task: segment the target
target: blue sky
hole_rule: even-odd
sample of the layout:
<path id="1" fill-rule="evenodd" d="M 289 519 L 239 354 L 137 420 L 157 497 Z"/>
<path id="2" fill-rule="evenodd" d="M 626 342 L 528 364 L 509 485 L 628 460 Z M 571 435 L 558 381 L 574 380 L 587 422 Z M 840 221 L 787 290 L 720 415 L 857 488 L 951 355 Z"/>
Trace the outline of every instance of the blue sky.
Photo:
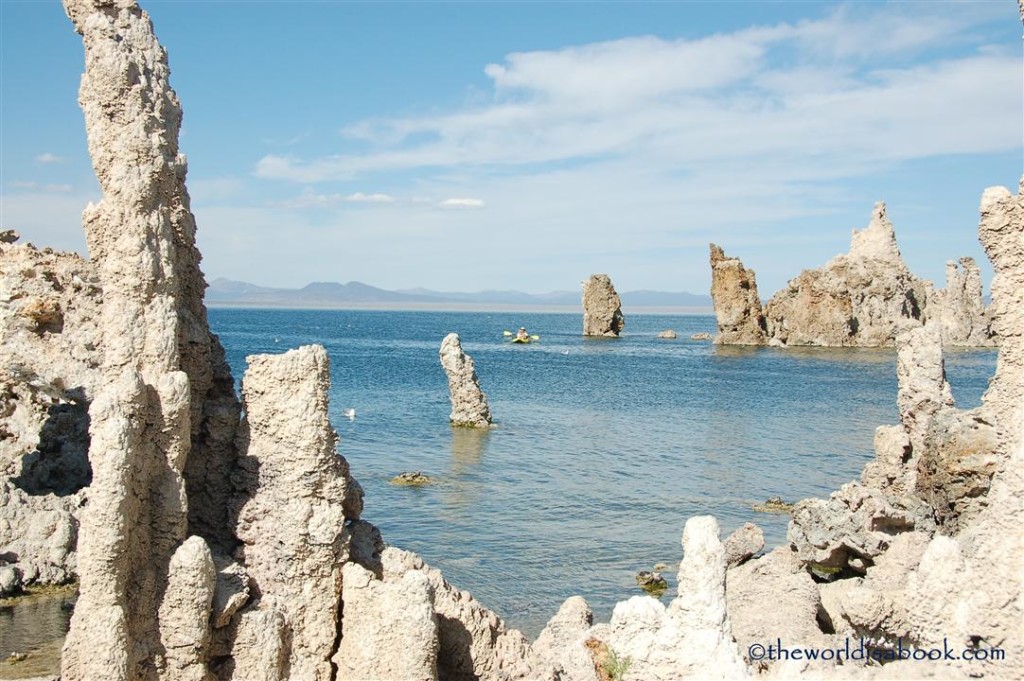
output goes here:
<path id="1" fill-rule="evenodd" d="M 235 2 L 168 0 L 143 3 L 169 56 L 173 82 L 185 110 L 181 149 L 189 156 L 189 186 L 208 278 L 222 277 L 295 288 L 311 281 L 360 281 L 386 288 L 572 290 L 592 272 L 608 272 L 618 289 L 709 290 L 708 242 L 712 240 L 756 270 L 762 298 L 799 273 L 849 249 L 850 229 L 866 226 L 874 201 L 886 200 L 903 254 L 913 272 L 943 286 L 945 262 L 967 254 L 986 264 L 976 236 L 981 190 L 992 185 L 1016 186 L 1024 166 L 1024 108 L 1021 25 L 1015 2 L 481 2 Z M 0 0 L 0 222 L 36 244 L 85 251 L 79 216 L 86 203 L 101 198 L 88 158 L 76 91 L 83 64 L 81 44 L 57 1 Z"/>

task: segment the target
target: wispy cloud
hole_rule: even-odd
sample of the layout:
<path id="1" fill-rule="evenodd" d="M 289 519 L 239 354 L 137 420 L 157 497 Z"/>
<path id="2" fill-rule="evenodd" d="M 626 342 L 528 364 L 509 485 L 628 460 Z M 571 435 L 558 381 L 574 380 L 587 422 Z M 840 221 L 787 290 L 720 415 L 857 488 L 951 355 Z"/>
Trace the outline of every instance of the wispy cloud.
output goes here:
<path id="1" fill-rule="evenodd" d="M 918 53 L 956 42 L 972 21 L 965 8 L 928 17 L 891 7 L 855 17 L 842 7 L 823 20 L 747 30 L 695 40 L 668 40 L 648 35 L 557 50 L 508 54 L 503 63 L 484 67 L 493 85 L 493 103 L 436 116 L 369 120 L 347 127 L 344 135 L 372 144 L 371 152 L 343 153 L 310 159 L 269 155 L 257 162 L 258 177 L 309 183 L 355 179 L 370 173 L 411 170 L 421 172 L 471 166 L 488 173 L 546 163 L 586 164 L 610 158 L 641 160 L 664 172 L 704 172 L 710 164 L 742 158 L 750 169 L 771 170 L 783 154 L 793 179 L 816 179 L 824 166 L 832 176 L 857 176 L 866 168 L 941 154 L 980 153 L 1011 149 L 1020 144 L 1021 60 L 1019 53 L 981 50 L 943 59 L 917 60 Z"/>
<path id="2" fill-rule="evenodd" d="M 34 160 L 40 164 L 52 164 L 64 162 L 65 158 L 51 153 L 48 152 L 37 155 Z"/>
<path id="3" fill-rule="evenodd" d="M 51 193 L 71 193 L 75 188 L 69 184 L 43 184 L 32 181 L 13 181 L 12 186 L 17 189 L 29 191 Z"/>
<path id="4" fill-rule="evenodd" d="M 346 194 L 338 193 L 320 193 L 310 188 L 305 188 L 300 196 L 282 201 L 281 205 L 292 208 L 327 207 L 346 203 L 367 204 L 391 204 L 396 202 L 396 197 L 383 193 L 369 193 L 358 192 Z"/>
<path id="5" fill-rule="evenodd" d="M 442 208 L 457 209 L 475 209 L 482 208 L 486 205 L 483 200 L 476 198 L 449 198 L 439 202 L 438 206 Z"/>

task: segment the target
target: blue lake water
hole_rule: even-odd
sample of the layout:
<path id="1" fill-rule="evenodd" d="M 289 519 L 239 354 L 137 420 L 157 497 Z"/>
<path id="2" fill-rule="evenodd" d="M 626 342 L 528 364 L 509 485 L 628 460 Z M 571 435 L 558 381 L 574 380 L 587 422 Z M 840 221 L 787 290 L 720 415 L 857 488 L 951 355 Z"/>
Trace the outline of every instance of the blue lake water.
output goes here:
<path id="1" fill-rule="evenodd" d="M 788 501 L 827 494 L 855 477 L 872 454 L 872 437 L 877 425 L 897 422 L 895 356 L 893 350 L 726 348 L 688 339 L 692 333 L 715 330 L 713 316 L 627 315 L 626 333 L 618 339 L 583 339 L 581 314 L 211 309 L 210 326 L 220 337 L 237 380 L 243 375 L 246 354 L 279 353 L 304 344 L 324 344 L 332 361 L 331 418 L 341 437 L 339 448 L 366 492 L 365 518 L 379 526 L 386 542 L 419 553 L 456 585 L 467 589 L 511 624 L 533 637 L 568 595 L 584 595 L 599 619 L 607 619 L 615 602 L 639 594 L 633 575 L 660 562 L 672 565 L 681 559 L 680 537 L 688 516 L 715 514 L 725 535 L 748 520 L 763 527 L 770 548 L 784 542 L 788 516 L 756 513 L 752 505 L 776 494 Z M 473 359 L 497 425 L 487 433 L 450 428 L 447 381 L 437 355 L 443 337 L 454 330 Z M 995 366 L 996 351 L 948 352 L 945 366 L 959 407 L 976 407 Z M 388 479 L 406 470 L 420 470 L 438 481 L 424 489 L 391 486 Z M 541 335 L 540 342 L 524 346 L 506 343 L 501 332 L 521 326 Z M 677 340 L 656 339 L 658 330 L 676 329 Z M 342 415 L 347 407 L 357 410 L 354 421 Z"/>

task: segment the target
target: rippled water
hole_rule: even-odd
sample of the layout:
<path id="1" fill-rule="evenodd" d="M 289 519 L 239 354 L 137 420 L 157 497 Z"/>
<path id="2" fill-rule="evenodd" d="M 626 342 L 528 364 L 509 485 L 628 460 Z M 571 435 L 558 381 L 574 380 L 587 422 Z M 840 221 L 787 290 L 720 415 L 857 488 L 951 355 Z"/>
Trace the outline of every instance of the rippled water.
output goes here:
<path id="1" fill-rule="evenodd" d="M 35 595 L 22 598 L 14 605 L 0 606 L 0 679 L 14 679 L 54 674 L 58 672 L 62 644 L 69 625 L 73 605 L 77 597 L 73 590 L 63 592 Z M 11 659 L 12 654 L 25 655 L 24 660 Z"/>
<path id="2" fill-rule="evenodd" d="M 788 516 L 757 514 L 750 506 L 775 494 L 789 500 L 825 495 L 856 476 L 871 455 L 874 427 L 897 421 L 895 359 L 893 350 L 726 348 L 689 340 L 691 333 L 715 330 L 712 316 L 628 316 L 625 335 L 617 339 L 584 339 L 580 314 L 542 314 L 246 310 L 211 309 L 210 324 L 221 337 L 237 379 L 244 371 L 244 356 L 318 342 L 326 347 L 332 360 L 331 418 L 342 439 L 339 447 L 366 491 L 366 518 L 380 527 L 386 542 L 415 551 L 528 635 L 535 635 L 566 596 L 583 594 L 600 618 L 607 618 L 615 602 L 639 593 L 634 580 L 636 571 L 681 560 L 681 531 L 688 516 L 710 513 L 718 517 L 724 535 L 749 520 L 763 527 L 770 547 L 784 542 Z M 441 339 L 453 330 L 471 355 L 498 426 L 484 433 L 449 428 L 447 380 L 437 358 Z M 994 368 L 995 351 L 950 352 L 946 366 L 959 406 L 976 406 Z M 419 489 L 391 486 L 387 480 L 405 470 L 421 470 L 439 483 Z M 505 343 L 501 331 L 523 325 L 543 337 L 527 347 Z M 657 332 L 668 327 L 680 333 L 677 340 L 656 339 Z M 354 421 L 342 416 L 347 407 L 357 410 Z"/>

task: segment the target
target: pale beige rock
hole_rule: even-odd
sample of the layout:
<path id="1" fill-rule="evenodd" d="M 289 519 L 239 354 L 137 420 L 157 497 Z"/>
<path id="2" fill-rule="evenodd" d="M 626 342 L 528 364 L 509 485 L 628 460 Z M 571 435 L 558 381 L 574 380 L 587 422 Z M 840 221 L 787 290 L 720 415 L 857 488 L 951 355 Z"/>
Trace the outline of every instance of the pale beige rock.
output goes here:
<path id="1" fill-rule="evenodd" d="M 245 653 L 233 655 L 229 661 L 226 678 L 236 681 L 285 681 L 290 678 L 288 672 L 289 651 L 287 646 L 288 626 L 286 617 L 280 612 L 273 610 L 254 610 L 244 612 L 240 615 L 234 645 L 234 649 Z"/>
<path id="2" fill-rule="evenodd" d="M 625 678 L 651 681 L 687 679 L 735 679 L 750 676 L 732 635 L 726 601 L 726 575 L 725 556 L 716 520 L 709 516 L 689 518 L 683 532 L 684 557 L 678 575 L 678 595 L 667 608 L 654 598 L 639 596 L 617 604 L 607 628 L 595 628 L 590 632 L 601 640 L 620 658 L 629 658 L 632 662 Z"/>
<path id="3" fill-rule="evenodd" d="M 340 645 L 333 659 L 337 672 L 337 681 L 363 681 L 367 679 L 407 679 L 411 681 L 437 680 L 438 631 L 433 608 L 433 590 L 425 574 L 415 570 L 408 571 L 399 578 L 382 580 L 358 564 L 348 562 L 343 569 L 344 620 Z"/>
<path id="4" fill-rule="evenodd" d="M 500 618 L 477 601 L 469 594 L 450 585 L 440 572 L 426 565 L 419 556 L 389 546 L 382 554 L 385 581 L 400 579 L 411 570 L 420 571 L 426 576 L 434 592 L 434 610 L 437 617 L 439 638 L 438 669 L 439 678 L 457 681 L 479 678 L 500 681 L 516 679 L 544 679 L 550 676 L 544 664 L 534 656 L 526 639 L 519 631 L 507 628 Z"/>
<path id="5" fill-rule="evenodd" d="M 217 573 L 212 610 L 212 627 L 221 628 L 226 626 L 230 623 L 232 618 L 249 600 L 251 595 L 249 585 L 250 578 L 242 565 L 226 557 L 214 554 L 213 559 Z"/>
<path id="6" fill-rule="evenodd" d="M 88 406 L 100 380 L 98 344 L 99 288 L 92 266 L 77 255 L 16 244 L 10 238 L 0 244 L 0 398 L 0 554 L 15 556 L 26 583 L 62 583 L 73 578 L 76 567 L 77 516 L 92 474 L 88 458 Z"/>
<path id="7" fill-rule="evenodd" d="M 991 330 L 991 322 L 983 301 L 980 269 L 972 257 L 963 257 L 956 261 L 948 261 L 946 265 L 946 287 L 928 296 L 927 317 L 938 322 L 942 332 L 942 343 L 946 346 L 982 347 L 995 345 L 997 341 Z"/>
<path id="8" fill-rule="evenodd" d="M 260 598 L 257 608 L 279 612 L 286 617 L 290 674 L 292 679 L 329 679 L 339 617 L 342 562 L 346 556 L 346 518 L 357 519 L 362 509 L 362 490 L 349 474 L 347 461 L 336 452 L 337 437 L 328 420 L 329 365 L 326 352 L 322 346 L 307 346 L 278 355 L 257 355 L 247 358 L 249 365 L 241 384 L 246 415 L 240 431 L 241 462 L 246 471 L 245 495 L 238 509 L 236 534 L 243 543 L 238 552 Z M 262 653 L 234 647 L 235 658 Z"/>
<path id="9" fill-rule="evenodd" d="M 726 565 L 728 567 L 734 567 L 745 562 L 764 548 L 765 543 L 763 531 L 757 525 L 748 522 L 730 534 L 723 543 Z"/>
<path id="10" fill-rule="evenodd" d="M 532 646 L 533 653 L 545 664 L 551 667 L 560 679 L 571 679 L 575 681 L 600 681 L 595 667 L 593 658 L 586 644 L 593 621 L 593 614 L 583 597 L 573 596 L 564 601 L 557 612 L 548 622 Z"/>
<path id="11" fill-rule="evenodd" d="M 1001 338 L 1001 346 L 997 363 L 997 370 L 983 399 L 984 404 L 991 409 L 999 435 L 1001 452 L 1009 452 L 1020 437 L 1020 420 L 1021 406 L 1024 402 L 1024 301 L 1024 189 L 1013 196 L 1005 187 L 986 188 L 981 200 L 980 239 L 995 271 L 991 287 L 992 301 L 990 307 L 993 331 Z"/>
<path id="12" fill-rule="evenodd" d="M 877 203 L 867 229 L 853 231 L 850 252 L 833 257 L 823 268 L 805 271 L 772 297 L 764 309 L 769 340 L 788 345 L 856 346 L 866 347 L 891 346 L 900 330 L 922 324 L 927 288 L 908 271 L 897 247 L 894 230 L 886 215 L 885 204 Z"/>
<path id="13" fill-rule="evenodd" d="M 726 256 L 720 247 L 712 243 L 710 247 L 710 264 L 712 276 L 711 294 L 717 320 L 718 332 L 714 340 L 716 344 L 761 345 L 766 343 L 766 326 L 754 271 L 746 268 L 738 258 Z"/>
<path id="14" fill-rule="evenodd" d="M 207 668 L 208 652 L 210 640 L 210 615 L 216 581 L 216 571 L 211 553 L 204 540 L 193 535 L 180 545 L 173 555 L 169 564 L 166 589 L 159 610 L 159 626 L 165 665 L 161 671 L 160 677 L 169 681 L 214 681 Z"/>
<path id="15" fill-rule="evenodd" d="M 625 325 L 625 319 L 621 310 L 621 301 L 612 284 L 610 277 L 606 274 L 593 274 L 583 285 L 582 307 L 584 312 L 583 321 L 583 336 L 595 336 L 618 337 Z"/>
<path id="16" fill-rule="evenodd" d="M 746 657 L 751 646 L 756 644 L 767 645 L 781 639 L 811 646 L 822 644 L 826 640 L 816 622 L 819 605 L 818 587 L 788 547 L 783 546 L 728 571 L 726 585 L 727 603 L 732 634 Z M 765 661 L 749 660 L 755 670 L 778 666 Z"/>
<path id="17" fill-rule="evenodd" d="M 447 376 L 452 407 L 450 415 L 450 423 L 455 426 L 488 427 L 492 421 L 486 397 L 480 387 L 473 360 L 462 348 L 460 339 L 457 333 L 450 333 L 444 338 L 439 351 L 440 360 Z"/>
<path id="18" fill-rule="evenodd" d="M 76 569 L 76 547 L 78 524 L 74 515 L 81 500 L 80 494 L 62 498 L 53 495 L 37 496 L 28 494 L 8 480 L 0 479 L 0 556 L 9 556 L 17 567 L 22 584 L 58 584 L 70 581 L 74 578 Z"/>

